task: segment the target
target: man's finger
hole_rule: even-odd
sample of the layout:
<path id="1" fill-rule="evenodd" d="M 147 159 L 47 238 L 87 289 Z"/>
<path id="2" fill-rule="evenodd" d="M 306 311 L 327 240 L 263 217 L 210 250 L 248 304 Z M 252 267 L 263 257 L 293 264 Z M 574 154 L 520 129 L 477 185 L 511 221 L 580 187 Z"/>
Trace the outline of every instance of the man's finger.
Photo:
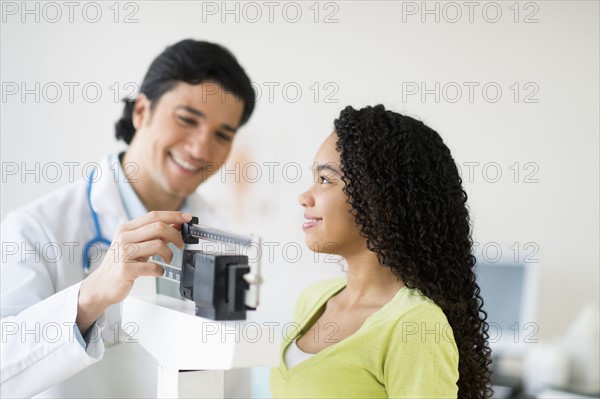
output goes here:
<path id="1" fill-rule="evenodd" d="M 141 226 L 140 228 L 124 233 L 123 238 L 130 243 L 140 243 L 149 241 L 159 239 L 165 242 L 171 242 L 179 248 L 183 248 L 184 244 L 183 239 L 179 231 L 168 225 L 161 222 L 155 222 L 150 224 Z"/>
<path id="2" fill-rule="evenodd" d="M 136 277 L 147 276 L 162 277 L 164 273 L 164 268 L 156 263 L 150 262 L 136 262 L 136 263 L 127 264 L 131 266 L 131 270 Z"/>
<path id="3" fill-rule="evenodd" d="M 148 241 L 135 244 L 136 246 L 136 251 L 133 253 L 131 253 L 126 261 L 135 260 L 146 262 L 149 257 L 154 256 L 159 256 L 168 264 L 172 261 L 173 255 L 173 251 L 169 248 L 165 242 L 159 239 Z"/>
<path id="4" fill-rule="evenodd" d="M 145 225 L 157 222 L 162 222 L 168 224 L 174 224 L 179 225 L 191 221 L 192 215 L 178 211 L 152 211 L 138 218 L 132 220 L 122 225 L 122 230 L 129 231 L 137 229 Z"/>

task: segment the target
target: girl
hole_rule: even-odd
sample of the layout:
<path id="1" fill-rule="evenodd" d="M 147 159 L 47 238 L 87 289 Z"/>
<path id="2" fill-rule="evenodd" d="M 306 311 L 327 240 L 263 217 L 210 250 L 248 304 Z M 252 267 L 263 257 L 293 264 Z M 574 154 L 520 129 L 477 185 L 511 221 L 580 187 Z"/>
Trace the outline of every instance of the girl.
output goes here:
<path id="1" fill-rule="evenodd" d="M 284 343 L 280 366 L 271 372 L 271 388 L 274 397 L 431 398 L 487 398 L 491 396 L 490 350 L 487 343 L 488 329 L 474 272 L 475 259 L 471 253 L 472 242 L 465 194 L 457 168 L 449 150 L 436 132 L 417 120 L 389 111 L 379 105 L 356 110 L 347 106 L 335 122 L 335 131 L 322 144 L 315 158 L 315 183 L 298 199 L 305 210 L 305 242 L 313 251 L 340 254 L 348 264 L 347 277 L 314 284 L 302 294 L 296 306 L 295 320 L 300 327 L 298 333 Z"/>

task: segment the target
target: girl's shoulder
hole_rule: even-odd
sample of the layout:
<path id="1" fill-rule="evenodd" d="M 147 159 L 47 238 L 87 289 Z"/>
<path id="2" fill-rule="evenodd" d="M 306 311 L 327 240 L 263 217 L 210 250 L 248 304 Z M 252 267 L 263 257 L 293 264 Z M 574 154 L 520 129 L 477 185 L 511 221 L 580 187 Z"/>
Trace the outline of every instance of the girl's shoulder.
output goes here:
<path id="1" fill-rule="evenodd" d="M 447 318 L 441 308 L 432 300 L 423 294 L 420 290 L 413 288 L 403 287 L 389 304 L 389 313 L 393 314 L 394 318 L 398 320 L 411 321 L 420 321 L 447 322 Z"/>

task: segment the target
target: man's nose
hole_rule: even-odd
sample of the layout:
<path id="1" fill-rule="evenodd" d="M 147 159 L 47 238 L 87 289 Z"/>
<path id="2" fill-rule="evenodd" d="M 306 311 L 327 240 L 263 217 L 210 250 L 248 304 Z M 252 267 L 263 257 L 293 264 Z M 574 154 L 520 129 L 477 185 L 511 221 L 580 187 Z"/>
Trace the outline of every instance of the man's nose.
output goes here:
<path id="1" fill-rule="evenodd" d="M 190 151 L 190 155 L 195 158 L 199 160 L 209 160 L 211 155 L 212 138 L 208 129 L 202 129 L 191 136 L 188 142 L 188 147 Z"/>

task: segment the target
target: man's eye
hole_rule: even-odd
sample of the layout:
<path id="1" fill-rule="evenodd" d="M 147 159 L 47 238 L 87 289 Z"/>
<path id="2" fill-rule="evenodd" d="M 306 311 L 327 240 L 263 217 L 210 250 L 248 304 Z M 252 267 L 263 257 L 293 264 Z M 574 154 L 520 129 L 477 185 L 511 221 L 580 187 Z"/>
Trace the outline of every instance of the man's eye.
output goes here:
<path id="1" fill-rule="evenodd" d="M 196 121 L 193 119 L 182 116 L 178 116 L 178 119 L 184 123 L 184 124 L 189 125 L 195 125 Z"/>
<path id="2" fill-rule="evenodd" d="M 230 136 L 222 132 L 217 132 L 216 135 L 220 140 L 226 141 L 230 141 L 232 140 Z"/>

